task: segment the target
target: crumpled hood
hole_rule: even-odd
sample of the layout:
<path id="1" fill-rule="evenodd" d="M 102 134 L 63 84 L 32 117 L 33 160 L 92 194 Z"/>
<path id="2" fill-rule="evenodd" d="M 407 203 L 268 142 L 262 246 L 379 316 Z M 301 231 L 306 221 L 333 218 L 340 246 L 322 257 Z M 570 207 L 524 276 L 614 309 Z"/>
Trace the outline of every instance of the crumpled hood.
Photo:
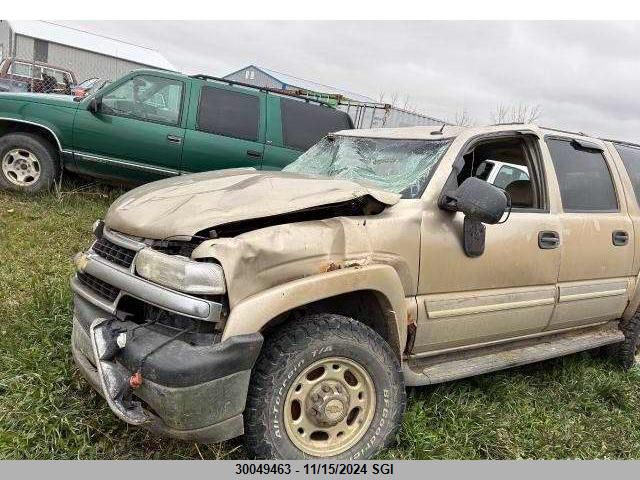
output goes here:
<path id="1" fill-rule="evenodd" d="M 207 172 L 175 177 L 147 184 L 132 190 L 117 199 L 110 207 L 105 218 L 106 227 L 123 233 L 144 238 L 163 239 L 172 236 L 191 236 L 202 230 L 224 224 L 245 220 L 277 215 L 355 199 L 369 195 L 387 206 L 393 205 L 399 201 L 400 195 L 386 191 L 369 188 L 351 181 L 281 172 L 259 172 L 251 168 Z"/>

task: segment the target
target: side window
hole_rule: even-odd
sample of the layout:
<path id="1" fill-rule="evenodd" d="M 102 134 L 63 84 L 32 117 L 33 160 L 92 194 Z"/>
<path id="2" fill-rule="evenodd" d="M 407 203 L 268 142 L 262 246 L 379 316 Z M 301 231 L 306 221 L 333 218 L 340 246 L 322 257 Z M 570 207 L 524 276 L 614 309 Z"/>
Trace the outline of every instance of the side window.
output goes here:
<path id="1" fill-rule="evenodd" d="M 284 146 L 299 150 L 306 150 L 316 143 L 328 133 L 351 128 L 350 119 L 346 113 L 332 108 L 292 99 L 280 98 L 282 116 L 283 140 Z"/>
<path id="2" fill-rule="evenodd" d="M 197 126 L 198 130 L 214 134 L 254 141 L 258 141 L 260 110 L 259 97 L 255 95 L 207 86 L 202 86 L 198 115 Z"/>
<path id="3" fill-rule="evenodd" d="M 19 62 L 14 62 L 11 66 L 11 73 L 15 75 L 27 77 L 32 78 L 32 67 L 31 65 Z"/>
<path id="4" fill-rule="evenodd" d="M 460 171 L 457 176 L 458 185 L 462 184 L 466 179 L 472 176 L 491 183 L 505 190 L 510 197 L 513 208 L 541 210 L 547 208 L 544 175 L 540 167 L 540 159 L 538 139 L 519 135 L 515 137 L 505 137 L 483 140 L 472 146 L 463 156 L 464 162 Z"/>
<path id="5" fill-rule="evenodd" d="M 64 84 L 70 82 L 70 77 L 67 73 L 60 70 L 48 68 L 44 67 L 43 70 L 43 75 L 47 75 L 54 78 L 58 84 Z"/>
<path id="6" fill-rule="evenodd" d="M 628 173 L 636 196 L 636 200 L 640 203 L 640 147 L 617 144 L 614 145 L 619 154 Z"/>
<path id="7" fill-rule="evenodd" d="M 505 165 L 500 168 L 493 182 L 494 185 L 500 188 L 505 189 L 514 182 L 519 181 L 529 181 L 529 175 L 524 171 L 518 168 L 510 166 Z"/>
<path id="8" fill-rule="evenodd" d="M 613 182 L 603 154 L 600 150 L 584 148 L 569 140 L 559 139 L 549 139 L 547 141 L 559 184 L 563 207 L 565 211 L 574 212 L 603 211 L 617 211 L 618 205 Z"/>
<path id="9" fill-rule="evenodd" d="M 160 77 L 142 75 L 134 77 L 103 96 L 100 105 L 100 112 L 111 115 L 129 117 L 151 122 L 175 125 L 179 124 L 182 101 L 183 83 L 177 80 Z"/>
<path id="10" fill-rule="evenodd" d="M 42 71 L 42 67 L 35 65 L 33 65 L 32 68 L 32 75 L 34 79 L 42 80 L 43 78 Z"/>

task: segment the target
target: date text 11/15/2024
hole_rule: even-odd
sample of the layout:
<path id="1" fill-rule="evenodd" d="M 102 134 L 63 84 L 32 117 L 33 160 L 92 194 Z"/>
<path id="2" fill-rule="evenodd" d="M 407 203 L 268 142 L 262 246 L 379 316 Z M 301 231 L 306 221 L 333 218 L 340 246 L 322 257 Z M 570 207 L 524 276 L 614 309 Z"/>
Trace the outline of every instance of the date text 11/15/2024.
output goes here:
<path id="1" fill-rule="evenodd" d="M 235 474 L 240 475 L 259 475 L 272 474 L 285 475 L 295 473 L 303 473 L 306 475 L 365 475 L 369 473 L 377 475 L 393 475 L 394 471 L 394 465 L 390 463 L 306 463 L 300 466 L 288 463 L 275 463 L 247 462 L 247 463 L 235 463 Z"/>

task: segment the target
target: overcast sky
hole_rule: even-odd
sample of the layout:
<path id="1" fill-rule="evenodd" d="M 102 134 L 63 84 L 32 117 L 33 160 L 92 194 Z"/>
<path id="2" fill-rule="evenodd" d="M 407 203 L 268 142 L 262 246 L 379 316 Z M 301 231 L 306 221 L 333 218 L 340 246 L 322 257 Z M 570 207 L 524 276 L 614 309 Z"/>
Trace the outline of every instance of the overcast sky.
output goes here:
<path id="1" fill-rule="evenodd" d="M 541 106 L 540 125 L 583 131 L 590 134 L 640 141 L 640 22 L 467 22 L 459 21 L 373 22 L 331 21 L 269 22 L 117 21 L 73 22 L 62 23 L 153 48 L 164 54 L 178 69 L 187 73 L 206 73 L 222 76 L 252 63 L 376 98 L 383 92 L 389 97 L 396 92 L 402 104 L 408 96 L 410 105 L 426 114 L 451 120 L 464 109 L 476 124 L 489 123 L 497 104 L 523 103 Z"/>

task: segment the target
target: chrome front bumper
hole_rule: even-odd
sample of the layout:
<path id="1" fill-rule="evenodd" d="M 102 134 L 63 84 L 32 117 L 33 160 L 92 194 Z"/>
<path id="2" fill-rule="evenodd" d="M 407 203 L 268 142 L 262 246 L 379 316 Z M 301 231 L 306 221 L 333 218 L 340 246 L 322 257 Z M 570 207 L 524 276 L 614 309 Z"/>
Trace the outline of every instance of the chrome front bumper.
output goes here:
<path id="1" fill-rule="evenodd" d="M 178 292 L 148 281 L 135 275 L 135 257 L 130 269 L 109 262 L 90 250 L 77 255 L 74 260 L 77 271 L 90 275 L 120 290 L 118 297 L 111 303 L 84 286 L 75 274 L 71 280 L 71 287 L 74 292 L 94 305 L 111 314 L 115 314 L 119 300 L 123 296 L 129 296 L 150 304 L 167 311 L 200 320 L 211 322 L 219 322 L 222 310 L 222 304 Z M 143 243 L 133 240 L 105 229 L 104 234 L 111 242 L 137 252 L 147 246 Z"/>
<path id="2" fill-rule="evenodd" d="M 73 358 L 81 373 L 106 400 L 113 412 L 123 421 L 175 438 L 205 442 L 222 441 L 243 434 L 243 413 L 251 370 L 262 346 L 262 336 L 258 334 L 239 336 L 208 346 L 195 346 L 185 342 L 174 341 L 167 334 L 115 317 L 122 297 L 131 297 L 172 313 L 208 322 L 219 322 L 222 314 L 222 304 L 175 291 L 143 279 L 135 274 L 135 263 L 138 252 L 148 245 L 105 229 L 103 235 L 111 242 L 136 253 L 129 267 L 120 266 L 102 257 L 93 249 L 75 256 L 75 270 L 107 284 L 120 292 L 108 298 L 88 287 L 75 274 L 71 279 L 71 287 L 75 294 L 72 345 Z M 115 346 L 110 328 L 128 332 L 126 346 Z M 137 367 L 144 379 L 140 387 L 132 392 L 129 382 Z M 171 340 L 171 346 L 160 349 Z M 143 358 L 147 367 L 142 371 Z M 135 336 L 128 333 L 136 329 Z"/>

